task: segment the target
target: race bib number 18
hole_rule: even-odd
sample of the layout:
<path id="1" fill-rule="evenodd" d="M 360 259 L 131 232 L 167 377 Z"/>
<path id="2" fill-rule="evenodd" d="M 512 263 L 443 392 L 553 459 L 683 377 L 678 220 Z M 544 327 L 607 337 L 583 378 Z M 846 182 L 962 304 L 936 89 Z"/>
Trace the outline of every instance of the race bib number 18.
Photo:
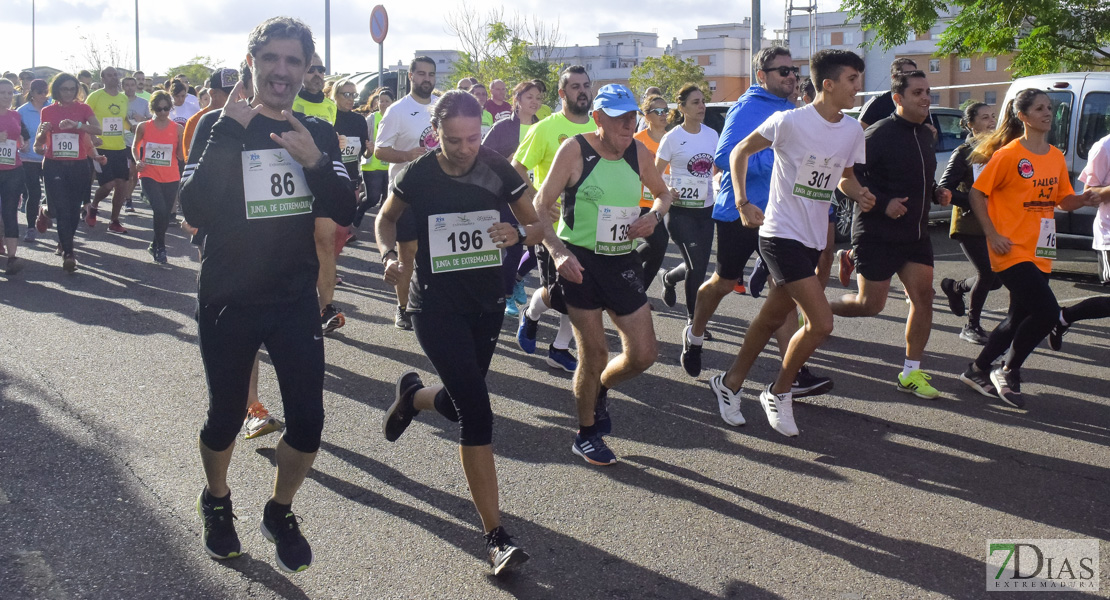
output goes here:
<path id="1" fill-rule="evenodd" d="M 285 149 L 268 149 L 242 152 L 242 161 L 243 181 L 246 215 L 247 220 L 256 219 L 291 216 L 311 213 L 313 199 L 304 177 L 303 169 Z"/>
<path id="2" fill-rule="evenodd" d="M 631 252 L 634 244 L 628 235 L 629 227 L 640 217 L 640 210 L 639 206 L 627 207 L 620 207 L 599 205 L 598 210 L 598 217 L 596 233 L 595 252 L 602 255 L 622 255 Z"/>
<path id="3" fill-rule="evenodd" d="M 829 203 L 833 201 L 833 191 L 838 183 L 843 171 L 843 161 L 837 157 L 825 157 L 809 154 L 798 169 L 792 192 L 794 196 L 804 199 Z"/>
<path id="4" fill-rule="evenodd" d="M 499 267 L 501 263 L 501 253 L 488 236 L 487 230 L 501 218 L 497 210 L 487 210 L 462 213 L 437 214 L 428 216 L 429 248 L 432 272 L 437 273 L 491 267 Z"/>

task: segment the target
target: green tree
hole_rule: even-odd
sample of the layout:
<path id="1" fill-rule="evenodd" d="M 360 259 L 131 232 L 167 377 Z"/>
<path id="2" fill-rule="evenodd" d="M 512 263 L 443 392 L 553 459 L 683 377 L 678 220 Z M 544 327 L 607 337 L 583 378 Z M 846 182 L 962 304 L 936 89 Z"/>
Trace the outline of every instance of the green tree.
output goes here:
<path id="1" fill-rule="evenodd" d="M 868 0 L 842 0 L 842 8 L 852 17 L 859 17 L 865 31 L 873 31 L 877 36 L 867 44 L 878 44 L 885 49 L 904 43 L 915 32 L 928 30 L 945 14 L 955 14 L 938 41 L 937 55 L 955 54 L 966 56 L 974 53 L 1001 54 L 1018 51 L 1010 70 L 1017 76 L 1021 76 L 1063 71 L 1098 70 L 1110 68 L 1110 3 L 1105 0 L 890 0 L 883 2 Z"/>
<path id="2" fill-rule="evenodd" d="M 180 74 L 184 74 L 192 86 L 200 86 L 203 82 L 207 80 L 211 73 L 218 65 L 216 60 L 209 56 L 202 56 L 198 55 L 191 58 L 188 62 L 171 68 L 167 71 L 166 78 L 171 79 Z"/>
<path id="3" fill-rule="evenodd" d="M 660 88 L 663 97 L 671 102 L 683 85 L 689 83 L 695 83 L 704 90 L 708 90 L 708 84 L 705 78 L 704 69 L 694 63 L 693 59 L 683 60 L 673 55 L 665 55 L 660 57 L 649 57 L 632 69 L 630 77 L 630 86 L 637 95 L 641 95 L 646 88 L 653 86 Z M 708 92 L 702 92 L 709 96 Z"/>

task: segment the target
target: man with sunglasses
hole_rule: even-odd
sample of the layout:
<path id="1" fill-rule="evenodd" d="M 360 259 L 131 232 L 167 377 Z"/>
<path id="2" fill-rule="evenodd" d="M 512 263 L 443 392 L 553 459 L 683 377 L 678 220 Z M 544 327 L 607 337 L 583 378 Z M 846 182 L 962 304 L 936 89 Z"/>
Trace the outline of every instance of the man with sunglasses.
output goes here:
<path id="1" fill-rule="evenodd" d="M 334 125 L 337 111 L 336 103 L 331 99 L 326 97 L 323 91 L 326 69 L 319 55 L 313 55 L 312 62 L 303 78 L 302 87 L 293 104 L 293 111 L 303 113 L 308 116 L 314 116 Z"/>
<path id="2" fill-rule="evenodd" d="M 183 146 L 187 160 L 188 152 L 194 137 L 199 123 L 202 117 L 210 112 L 222 109 L 226 104 L 235 83 L 239 81 L 239 73 L 235 69 L 225 68 L 217 68 L 212 71 L 208 80 L 209 93 L 211 100 L 207 106 L 189 118 L 185 123 L 183 137 Z"/>

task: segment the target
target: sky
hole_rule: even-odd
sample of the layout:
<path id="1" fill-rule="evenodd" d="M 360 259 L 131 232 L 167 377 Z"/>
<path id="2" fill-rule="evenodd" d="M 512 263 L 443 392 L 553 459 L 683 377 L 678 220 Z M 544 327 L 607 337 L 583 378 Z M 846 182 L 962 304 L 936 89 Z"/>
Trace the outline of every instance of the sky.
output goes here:
<path id="1" fill-rule="evenodd" d="M 162 73 L 199 55 L 212 57 L 220 65 L 237 66 L 246 53 L 246 37 L 256 24 L 274 15 L 300 18 L 312 28 L 320 55 L 324 54 L 324 0 L 274 0 L 238 2 L 234 0 L 187 0 L 183 2 L 138 0 L 141 68 L 147 73 Z M 5 40 L 0 53 L 0 69 L 17 71 L 32 65 L 32 2 L 35 16 L 35 63 L 66 70 L 88 66 L 85 36 L 103 50 L 114 47 L 124 56 L 119 67 L 133 69 L 135 61 L 135 0 L 0 0 L 0 30 Z M 750 3 L 693 3 L 656 0 L 611 0 L 604 11 L 584 10 L 578 13 L 557 9 L 563 4 L 537 0 L 519 0 L 510 6 L 488 0 L 472 0 L 467 4 L 482 13 L 499 9 L 559 25 L 563 45 L 596 45 L 599 32 L 636 30 L 659 33 L 659 47 L 666 47 L 673 39 L 695 38 L 697 25 L 741 21 L 752 13 Z M 421 0 L 417 3 L 374 0 L 336 0 L 331 3 L 331 63 L 333 73 L 377 70 L 378 49 L 369 34 L 369 16 L 374 5 L 382 3 L 389 15 L 389 31 L 384 44 L 385 65 L 409 62 L 417 50 L 458 49 L 458 40 L 449 33 L 445 17 L 460 6 L 458 0 Z M 762 4 L 762 18 L 768 38 L 772 29 L 781 29 L 786 0 Z M 836 0 L 822 0 L 820 10 L 835 10 Z M 680 5 L 699 6 L 706 10 L 676 10 Z M 734 13 L 721 12 L 723 6 L 733 7 Z"/>

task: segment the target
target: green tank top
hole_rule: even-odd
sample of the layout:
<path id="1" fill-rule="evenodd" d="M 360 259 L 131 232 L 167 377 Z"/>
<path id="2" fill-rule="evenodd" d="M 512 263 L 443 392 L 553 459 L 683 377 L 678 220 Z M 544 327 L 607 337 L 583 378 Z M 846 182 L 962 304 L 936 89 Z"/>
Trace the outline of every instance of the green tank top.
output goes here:
<path id="1" fill-rule="evenodd" d="M 389 165 L 383 162 L 375 156 L 370 159 L 363 159 L 360 167 L 361 171 L 381 171 L 388 170 Z M 371 141 L 375 140 L 377 135 L 378 126 L 382 117 L 381 111 L 375 111 L 372 115 Z"/>
<path id="2" fill-rule="evenodd" d="M 629 226 L 640 216 L 639 204 L 641 188 L 636 141 L 630 145 L 620 160 L 607 160 L 601 157 L 586 140 L 582 134 L 573 136 L 580 145 L 583 163 L 582 175 L 578 183 L 565 189 L 557 234 L 564 242 L 590 250 L 600 255 L 623 255 L 632 251 L 635 242 L 627 236 Z"/>

